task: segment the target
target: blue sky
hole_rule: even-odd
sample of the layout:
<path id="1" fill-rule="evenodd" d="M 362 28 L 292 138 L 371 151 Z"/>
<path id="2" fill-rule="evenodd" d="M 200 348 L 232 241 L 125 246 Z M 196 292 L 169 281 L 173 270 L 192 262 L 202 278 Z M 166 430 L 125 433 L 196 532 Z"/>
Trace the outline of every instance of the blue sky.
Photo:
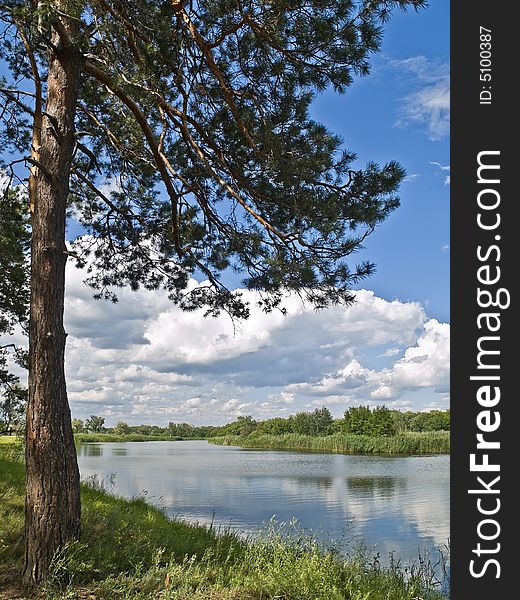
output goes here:
<path id="1" fill-rule="evenodd" d="M 372 160 L 382 162 L 396 158 L 406 169 L 409 179 L 401 188 L 401 206 L 367 241 L 366 255 L 377 264 L 377 274 L 362 284 L 387 299 L 416 300 L 427 306 L 429 315 L 444 321 L 449 320 L 449 253 L 446 247 L 449 243 L 449 185 L 445 185 L 445 178 L 450 172 L 430 163 L 436 162 L 445 167 L 449 166 L 449 135 L 435 135 L 428 129 L 431 119 L 425 110 L 425 121 L 415 120 L 406 114 L 406 105 L 413 95 L 426 90 L 422 100 L 428 100 L 428 88 L 435 88 L 440 78 L 449 78 L 449 0 L 433 0 L 427 10 L 418 12 L 396 13 L 387 26 L 381 54 L 374 57 L 372 71 L 368 77 L 358 79 L 344 96 L 326 93 L 315 104 L 314 116 L 342 135 L 347 147 L 357 153 L 361 162 Z"/>
<path id="2" fill-rule="evenodd" d="M 163 293 L 121 291 L 118 305 L 93 300 L 91 291 L 82 284 L 85 274 L 68 264 L 65 324 L 68 335 L 66 361 L 69 396 L 73 417 L 85 418 L 92 414 L 104 415 L 109 426 L 121 419 L 130 423 L 224 423 L 246 413 L 258 418 L 283 416 L 325 405 L 338 417 L 349 405 L 381 404 L 400 409 L 427 410 L 449 406 L 449 1 L 434 0 L 425 12 L 395 13 L 386 27 L 382 52 L 373 57 L 371 75 L 357 80 L 342 97 L 329 91 L 316 99 L 313 116 L 342 136 L 346 148 L 357 153 L 360 166 L 370 160 L 382 163 L 396 158 L 406 169 L 408 176 L 401 189 L 401 207 L 366 240 L 366 249 L 354 259 L 369 258 L 377 264 L 377 274 L 361 283 L 356 303 L 350 308 L 338 307 L 317 313 L 294 297 L 287 297 L 288 316 L 266 315 L 255 309 L 249 321 L 233 325 L 226 316 L 206 320 L 200 312 L 184 313 L 172 306 Z M 239 287 L 239 277 L 230 283 Z"/>

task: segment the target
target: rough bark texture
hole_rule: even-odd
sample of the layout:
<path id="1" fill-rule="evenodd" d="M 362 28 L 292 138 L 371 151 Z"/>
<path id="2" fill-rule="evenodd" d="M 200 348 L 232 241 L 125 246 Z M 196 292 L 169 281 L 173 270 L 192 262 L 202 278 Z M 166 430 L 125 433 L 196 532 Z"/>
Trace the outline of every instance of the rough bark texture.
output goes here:
<path id="1" fill-rule="evenodd" d="M 81 69 L 81 56 L 74 48 L 55 35 L 53 41 L 58 47 L 49 58 L 47 97 L 41 140 L 40 162 L 42 166 L 35 175 L 37 192 L 32 224 L 29 389 L 26 437 L 26 559 L 23 579 L 26 586 L 40 582 L 46 578 L 51 560 L 57 548 L 80 535 L 80 515 L 79 474 L 71 424 L 64 371 L 65 333 L 63 323 L 66 254 L 65 241 L 65 230 L 69 175 L 74 144 L 74 120 Z M 68 34 L 75 33 L 68 27 Z"/>

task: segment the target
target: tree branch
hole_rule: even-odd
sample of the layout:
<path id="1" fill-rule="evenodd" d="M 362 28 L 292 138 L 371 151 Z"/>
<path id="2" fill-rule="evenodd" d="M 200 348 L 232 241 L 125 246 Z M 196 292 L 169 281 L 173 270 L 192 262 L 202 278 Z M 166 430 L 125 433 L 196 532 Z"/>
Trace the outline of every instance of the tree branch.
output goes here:
<path id="1" fill-rule="evenodd" d="M 241 117 L 237 106 L 233 98 L 233 90 L 227 83 L 222 72 L 219 68 L 212 53 L 210 45 L 205 41 L 189 17 L 185 10 L 181 7 L 179 12 L 191 35 L 206 59 L 207 63 L 217 80 L 223 93 L 224 98 L 230 109 L 240 130 L 243 134 L 247 141 L 249 146 L 258 153 L 257 146 L 250 134 Z M 177 8 L 178 4 L 175 0 L 171 0 L 173 6 Z"/>
<path id="2" fill-rule="evenodd" d="M 28 184 L 29 190 L 29 210 L 31 215 L 34 215 L 37 196 L 37 165 L 40 158 L 42 123 L 42 83 L 34 53 L 28 39 L 20 26 L 15 19 L 15 23 L 21 40 L 27 53 L 32 72 L 35 89 L 35 107 L 33 115 L 33 129 L 31 147 L 31 157 L 37 164 L 31 164 Z"/>
<path id="3" fill-rule="evenodd" d="M 114 95 L 118 97 L 133 114 L 145 137 L 154 158 L 157 167 L 172 203 L 172 221 L 174 229 L 174 242 L 177 253 L 181 256 L 183 253 L 180 243 L 177 217 L 179 196 L 174 187 L 168 174 L 168 171 L 160 152 L 159 148 L 159 144 L 146 118 L 135 101 L 114 82 L 111 77 L 93 65 L 87 60 L 84 66 L 85 72 L 93 77 L 108 88 Z"/>

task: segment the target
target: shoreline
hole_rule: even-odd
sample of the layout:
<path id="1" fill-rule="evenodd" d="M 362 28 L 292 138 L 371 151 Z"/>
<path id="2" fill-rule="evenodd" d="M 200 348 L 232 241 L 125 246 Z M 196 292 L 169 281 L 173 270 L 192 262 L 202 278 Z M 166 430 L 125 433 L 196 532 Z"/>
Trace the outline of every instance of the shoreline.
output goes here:
<path id="1" fill-rule="evenodd" d="M 400 456 L 450 454 L 450 433 L 446 431 L 439 432 L 412 432 L 390 436 L 373 436 L 337 433 L 327 436 L 308 436 L 296 434 L 251 434 L 247 436 L 231 435 L 202 438 L 191 438 L 143 435 L 139 434 L 116 435 L 108 433 L 88 434 L 74 434 L 76 444 L 87 443 L 113 443 L 163 441 L 206 441 L 211 445 L 233 446 L 253 450 L 267 450 L 290 451 L 316 453 L 390 455 Z"/>
<path id="2" fill-rule="evenodd" d="M 349 434 L 336 434 L 322 437 L 293 434 L 271 435 L 229 436 L 222 436 L 208 439 L 209 443 L 214 445 L 235 446 L 246 449 L 257 450 L 297 451 L 302 452 L 341 454 L 352 455 L 359 454 L 407 456 L 417 455 L 422 456 L 429 455 L 450 454 L 450 436 L 449 432 L 410 433 L 393 436 L 369 436 Z"/>

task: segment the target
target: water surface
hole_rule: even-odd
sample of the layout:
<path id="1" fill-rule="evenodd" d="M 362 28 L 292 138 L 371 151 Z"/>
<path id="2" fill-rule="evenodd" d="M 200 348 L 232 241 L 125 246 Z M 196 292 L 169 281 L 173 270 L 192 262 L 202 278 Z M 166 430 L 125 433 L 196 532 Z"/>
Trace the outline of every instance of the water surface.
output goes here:
<path id="1" fill-rule="evenodd" d="M 169 515 L 207 524 L 229 527 L 245 533 L 254 532 L 273 517 L 278 521 L 289 521 L 296 516 L 302 526 L 319 532 L 323 540 L 340 540 L 353 546 L 361 542 L 381 555 L 382 562 L 386 564 L 390 552 L 406 562 L 446 545 L 449 539 L 449 455 L 398 457 L 392 456 L 313 454 L 264 450 L 254 451 L 233 447 L 213 446 L 204 441 L 167 442 L 107 443 L 82 444 L 77 451 L 82 478 L 96 475 L 102 480 L 113 482 L 113 491 L 126 497 L 145 496 L 149 502 L 165 508 Z"/>

